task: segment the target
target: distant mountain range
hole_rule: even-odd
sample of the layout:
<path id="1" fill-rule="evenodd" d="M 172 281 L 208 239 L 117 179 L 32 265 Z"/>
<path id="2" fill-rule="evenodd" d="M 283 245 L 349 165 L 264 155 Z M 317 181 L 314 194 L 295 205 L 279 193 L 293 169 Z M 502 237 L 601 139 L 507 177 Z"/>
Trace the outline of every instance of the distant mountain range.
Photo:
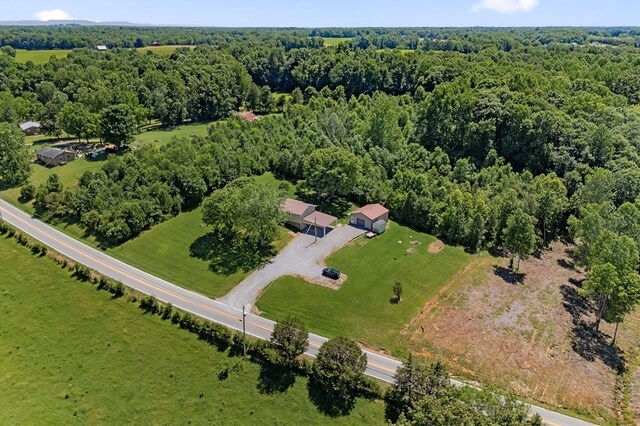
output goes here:
<path id="1" fill-rule="evenodd" d="M 18 21 L 0 21 L 0 26 L 107 26 L 128 27 L 132 27 L 153 26 L 148 24 L 141 24 L 126 22 L 98 22 L 86 20 L 52 20 L 48 21 L 30 20 L 20 20 Z"/>

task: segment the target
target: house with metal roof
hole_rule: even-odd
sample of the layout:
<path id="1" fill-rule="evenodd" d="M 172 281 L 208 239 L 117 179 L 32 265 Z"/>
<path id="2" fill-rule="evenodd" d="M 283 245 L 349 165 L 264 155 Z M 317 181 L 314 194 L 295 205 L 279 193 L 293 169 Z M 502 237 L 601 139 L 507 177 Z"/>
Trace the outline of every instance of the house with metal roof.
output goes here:
<path id="1" fill-rule="evenodd" d="M 72 151 L 53 147 L 46 147 L 41 149 L 36 153 L 38 161 L 45 166 L 51 167 L 56 166 L 67 163 L 76 159 L 76 153 Z"/>
<path id="2" fill-rule="evenodd" d="M 38 122 L 31 121 L 22 122 L 19 126 L 26 136 L 27 135 L 35 135 L 40 133 L 41 129 L 41 124 Z"/>

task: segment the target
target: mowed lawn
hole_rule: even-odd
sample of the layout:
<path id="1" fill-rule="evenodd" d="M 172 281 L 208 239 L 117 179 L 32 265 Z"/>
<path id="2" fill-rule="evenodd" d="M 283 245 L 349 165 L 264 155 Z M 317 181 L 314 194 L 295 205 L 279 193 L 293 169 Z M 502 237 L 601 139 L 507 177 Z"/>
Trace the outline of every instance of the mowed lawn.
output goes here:
<path id="1" fill-rule="evenodd" d="M 438 292 L 454 275 L 468 264 L 473 257 L 459 248 L 446 246 L 440 253 L 428 253 L 428 247 L 436 238 L 399 225 L 392 222 L 387 232 L 372 239 L 359 238 L 328 258 L 326 263 L 348 275 L 348 279 L 338 291 L 308 283 L 299 278 L 285 277 L 274 282 L 257 302 L 258 307 L 267 318 L 280 319 L 289 314 L 293 314 L 303 319 L 311 331 L 330 337 L 341 335 L 353 338 L 368 345 L 400 355 L 404 352 L 403 338 L 401 332 L 404 326 L 419 313 L 424 304 Z M 404 291 L 400 304 L 391 303 L 393 285 L 397 281 L 401 283 Z"/>
<path id="2" fill-rule="evenodd" d="M 187 45 L 167 45 L 165 46 L 150 46 L 138 48 L 137 49 L 140 53 L 152 52 L 163 56 L 167 56 L 171 54 L 176 50 L 180 48 L 186 48 L 193 49 L 197 46 Z"/>
<path id="3" fill-rule="evenodd" d="M 352 38 L 344 37 L 334 37 L 330 38 L 323 38 L 325 48 L 326 47 L 330 47 L 337 46 L 342 43 L 348 42 L 348 41 L 352 40 Z"/>
<path id="4" fill-rule="evenodd" d="M 188 289 L 193 290 L 210 297 L 220 297 L 228 292 L 252 271 L 240 269 L 231 274 L 216 273 L 210 269 L 208 261 L 191 255 L 190 247 L 199 239 L 205 238 L 210 229 L 202 224 L 202 208 L 199 207 L 193 211 L 185 212 L 146 231 L 136 238 L 127 242 L 120 246 L 106 250 L 106 253 L 140 269 Z M 274 245 L 278 251 L 290 241 L 291 236 L 285 228 L 280 228 L 279 236 Z"/>
<path id="5" fill-rule="evenodd" d="M 297 376 L 294 386 L 283 392 L 268 393 L 261 391 L 261 366 L 249 362 L 231 372 L 226 380 L 218 379 L 220 373 L 235 366 L 238 360 L 201 341 L 195 336 L 153 316 L 144 315 L 135 305 L 72 279 L 69 273 L 48 259 L 35 257 L 25 248 L 10 240 L 0 237 L 0 257 L 9 268 L 3 268 L 0 283 L 0 301 L 3 313 L 0 331 L 0 424 L 216 424 L 235 425 L 258 424 L 384 424 L 384 406 L 382 402 L 359 401 L 348 417 L 330 418 L 320 413 L 309 399 L 306 379 Z"/>
<path id="6" fill-rule="evenodd" d="M 163 128 L 143 132 L 135 136 L 135 140 L 137 143 L 148 144 L 152 144 L 155 146 L 160 146 L 165 145 L 172 141 L 175 138 L 189 138 L 192 136 L 198 136 L 202 137 L 207 136 L 209 126 L 213 123 L 200 123 L 198 124 L 188 124 L 169 129 L 161 129 Z"/>
<path id="7" fill-rule="evenodd" d="M 15 61 L 19 63 L 25 63 L 30 61 L 37 65 L 41 65 L 47 63 L 52 56 L 54 56 L 59 59 L 66 58 L 72 50 L 29 50 L 17 49 L 16 54 Z"/>

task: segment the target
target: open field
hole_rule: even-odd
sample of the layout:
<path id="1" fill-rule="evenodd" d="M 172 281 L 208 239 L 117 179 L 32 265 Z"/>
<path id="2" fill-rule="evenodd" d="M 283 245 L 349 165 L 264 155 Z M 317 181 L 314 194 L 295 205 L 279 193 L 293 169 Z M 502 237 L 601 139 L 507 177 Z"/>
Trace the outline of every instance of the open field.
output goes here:
<path id="1" fill-rule="evenodd" d="M 406 339 L 401 334 L 402 329 L 420 310 L 424 303 L 435 295 L 445 283 L 474 258 L 458 248 L 446 247 L 438 253 L 430 253 L 428 248 L 435 238 L 392 223 L 386 233 L 373 239 L 359 238 L 327 259 L 327 265 L 339 269 L 349 277 L 338 291 L 311 284 L 295 277 L 285 277 L 273 283 L 259 300 L 257 306 L 267 318 L 276 319 L 292 314 L 301 317 L 312 331 L 330 337 L 342 335 L 354 338 L 368 345 L 398 355 L 406 353 Z M 403 286 L 404 293 L 400 304 L 392 303 L 392 285 L 398 280 Z"/>
<path id="2" fill-rule="evenodd" d="M 135 142 L 145 144 L 152 143 L 156 146 L 160 146 L 165 145 L 175 138 L 190 138 L 192 135 L 205 137 L 208 133 L 208 129 L 211 123 L 199 123 L 197 124 L 191 124 L 183 125 L 168 129 L 156 129 L 143 132 L 135 136 Z"/>
<path id="3" fill-rule="evenodd" d="M 342 38 L 338 37 L 334 37 L 332 38 L 323 38 L 325 47 L 331 47 L 336 46 L 344 42 L 347 42 L 353 39 L 348 37 Z"/>
<path id="4" fill-rule="evenodd" d="M 46 63 L 49 61 L 50 57 L 54 56 L 59 59 L 66 58 L 72 50 L 27 50 L 17 49 L 16 54 L 15 61 L 19 63 L 25 63 L 30 61 L 37 65 L 41 65 Z"/>
<path id="5" fill-rule="evenodd" d="M 348 417 L 330 418 L 320 413 L 309 399 L 306 378 L 296 377 L 293 386 L 283 391 L 270 392 L 265 389 L 272 377 L 257 364 L 245 362 L 242 367 L 231 372 L 226 380 L 218 378 L 220 373 L 235 366 L 239 360 L 200 340 L 194 335 L 171 325 L 155 316 L 146 316 L 134 305 L 71 278 L 69 273 L 48 259 L 35 257 L 25 248 L 10 240 L 0 237 L 0 257 L 14 267 L 4 269 L 0 283 L 0 298 L 3 308 L 3 326 L 0 332 L 0 343 L 3 353 L 0 359 L 0 424 L 116 424 L 131 423 L 154 424 L 248 424 L 256 422 L 270 424 L 384 424 L 384 403 L 358 400 L 355 409 Z"/>
<path id="6" fill-rule="evenodd" d="M 160 55 L 167 56 L 169 55 L 179 48 L 183 48 L 184 47 L 192 49 L 196 46 L 186 45 L 168 45 L 164 46 L 149 46 L 136 49 L 141 53 L 152 52 Z"/>
<path id="7" fill-rule="evenodd" d="M 521 270 L 526 274 L 522 280 L 513 278 L 506 269 L 507 261 L 489 258 L 482 259 L 476 268 L 456 277 L 441 295 L 426 305 L 403 334 L 413 352 L 432 360 L 438 358 L 445 360 L 455 372 L 468 378 L 490 383 L 543 403 L 568 408 L 603 422 L 612 422 L 620 409 L 620 377 L 617 373 L 622 357 L 630 361 L 631 374 L 635 374 L 635 360 L 631 355 L 640 337 L 640 318 L 633 316 L 620 329 L 617 340 L 621 353 L 610 345 L 613 326 L 603 325 L 604 336 L 591 337 L 589 328 L 593 321 L 580 297 L 578 284 L 584 277 L 574 268 L 563 244 L 555 243 L 552 249 L 541 256 L 522 263 Z M 636 410 L 633 424 L 639 421 L 640 393 L 634 383 L 632 406 L 623 410 Z"/>

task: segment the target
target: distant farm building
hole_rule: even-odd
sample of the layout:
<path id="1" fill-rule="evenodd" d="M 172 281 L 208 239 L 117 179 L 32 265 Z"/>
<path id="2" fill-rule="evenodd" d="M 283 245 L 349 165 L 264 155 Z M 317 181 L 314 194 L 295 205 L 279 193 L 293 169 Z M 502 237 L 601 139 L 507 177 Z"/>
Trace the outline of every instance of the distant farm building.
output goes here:
<path id="1" fill-rule="evenodd" d="M 335 226 L 337 222 L 337 218 L 333 216 L 326 214 L 316 210 L 316 205 L 309 204 L 302 201 L 291 199 L 286 199 L 282 208 L 289 216 L 287 223 L 291 226 L 299 230 L 303 230 L 307 229 L 307 233 L 311 229 L 317 232 L 317 230 L 322 230 L 322 235 L 324 236 L 327 228 L 331 228 Z"/>
<path id="2" fill-rule="evenodd" d="M 156 41 L 152 43 L 151 46 L 156 47 L 162 46 L 161 45 L 161 43 L 157 41 Z"/>
<path id="3" fill-rule="evenodd" d="M 36 135 L 40 133 L 41 129 L 41 124 L 38 122 L 31 121 L 27 121 L 20 124 L 21 131 L 22 130 L 23 131 L 25 135 Z"/>
<path id="4" fill-rule="evenodd" d="M 96 48 L 98 51 L 107 51 L 108 49 L 109 48 L 105 45 L 100 45 L 96 46 Z"/>
<path id="5" fill-rule="evenodd" d="M 257 115 L 250 111 L 244 111 L 240 112 L 236 112 L 233 114 L 241 118 L 247 122 L 252 122 L 260 119 L 261 117 Z"/>
<path id="6" fill-rule="evenodd" d="M 73 151 L 50 147 L 46 147 L 41 149 L 36 153 L 38 161 L 42 164 L 46 166 L 56 166 L 70 162 L 76 160 L 76 155 Z"/>
<path id="7" fill-rule="evenodd" d="M 355 211 L 350 214 L 350 221 L 351 225 L 373 231 L 377 233 L 385 232 L 387 223 L 389 219 L 389 210 L 379 204 L 369 204 Z"/>

